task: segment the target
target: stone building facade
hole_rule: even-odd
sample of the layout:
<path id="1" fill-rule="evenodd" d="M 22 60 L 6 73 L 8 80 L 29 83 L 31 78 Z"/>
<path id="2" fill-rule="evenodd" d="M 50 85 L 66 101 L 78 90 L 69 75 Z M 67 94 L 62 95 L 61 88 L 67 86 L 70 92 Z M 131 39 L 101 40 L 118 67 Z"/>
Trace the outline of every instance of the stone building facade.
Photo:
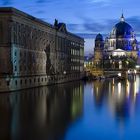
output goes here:
<path id="1" fill-rule="evenodd" d="M 8 91 L 39 86 L 70 81 L 80 79 L 82 76 L 83 71 L 84 55 L 84 39 L 73 34 L 67 31 L 65 23 L 59 23 L 56 19 L 54 25 L 52 25 L 29 15 L 14 8 L 0 8 L 0 91 Z"/>

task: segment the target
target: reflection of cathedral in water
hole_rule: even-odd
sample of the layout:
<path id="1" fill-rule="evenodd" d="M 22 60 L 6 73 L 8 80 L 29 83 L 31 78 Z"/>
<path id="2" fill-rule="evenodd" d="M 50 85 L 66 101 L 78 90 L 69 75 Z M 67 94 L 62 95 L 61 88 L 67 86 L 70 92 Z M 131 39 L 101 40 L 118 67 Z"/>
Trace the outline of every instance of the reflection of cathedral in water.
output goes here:
<path id="1" fill-rule="evenodd" d="M 131 77 L 131 79 L 130 80 L 122 81 L 117 81 L 113 79 L 99 82 L 101 81 L 95 81 L 93 87 L 93 91 L 94 95 L 95 103 L 96 106 L 101 108 L 105 105 L 107 105 L 107 106 L 116 118 L 118 118 L 118 120 L 123 121 L 128 118 L 135 112 L 136 106 L 140 92 L 140 78 L 138 75 L 135 77 Z"/>
<path id="2" fill-rule="evenodd" d="M 30 139 L 39 140 L 56 140 L 63 139 L 64 134 L 68 125 L 76 119 L 77 119 L 82 115 L 83 99 L 83 84 L 79 82 L 74 82 L 76 83 L 71 83 L 67 85 L 62 85 L 45 87 L 32 89 L 28 90 L 24 90 L 19 92 L 15 92 L 10 94 L 1 94 L 0 97 L 0 124 L 1 124 L 0 128 L 1 132 L 0 139 L 3 140 L 16 139 L 25 140 L 32 140 Z"/>

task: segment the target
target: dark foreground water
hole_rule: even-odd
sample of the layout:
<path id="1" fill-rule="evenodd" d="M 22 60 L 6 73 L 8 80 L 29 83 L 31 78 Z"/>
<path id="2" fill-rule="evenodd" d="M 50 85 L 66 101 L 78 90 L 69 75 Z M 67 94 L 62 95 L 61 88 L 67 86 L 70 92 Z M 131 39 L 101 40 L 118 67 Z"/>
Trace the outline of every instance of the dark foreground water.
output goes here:
<path id="1" fill-rule="evenodd" d="M 140 140 L 140 76 L 124 81 L 117 81 L 112 79 L 103 81 L 97 81 L 85 83 L 83 82 L 74 82 L 52 86 L 31 89 L 10 93 L 0 94 L 0 140 Z"/>

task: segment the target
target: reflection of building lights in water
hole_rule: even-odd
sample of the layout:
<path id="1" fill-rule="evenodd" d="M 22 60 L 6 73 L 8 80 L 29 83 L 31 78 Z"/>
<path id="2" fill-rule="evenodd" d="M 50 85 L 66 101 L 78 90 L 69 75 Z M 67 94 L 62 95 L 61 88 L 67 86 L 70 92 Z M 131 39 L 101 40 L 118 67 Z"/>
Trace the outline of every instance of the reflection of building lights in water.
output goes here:
<path id="1" fill-rule="evenodd" d="M 136 94 L 140 93 L 139 92 L 139 88 L 140 82 L 138 77 L 136 77 L 136 79 L 134 83 L 134 103 L 136 99 Z"/>
<path id="2" fill-rule="evenodd" d="M 111 95 L 112 89 L 111 82 L 109 82 L 109 92 Z"/>
<path id="3" fill-rule="evenodd" d="M 114 85 L 114 79 L 113 77 L 112 86 L 112 95 L 113 95 L 115 90 Z"/>
<path id="4" fill-rule="evenodd" d="M 135 75 L 137 72 L 135 69 L 134 71 Z"/>
<path id="5" fill-rule="evenodd" d="M 120 97 L 121 91 L 121 83 L 119 81 L 118 86 L 118 93 Z"/>
<path id="6" fill-rule="evenodd" d="M 136 92 L 137 88 L 137 85 L 135 80 L 134 85 L 134 94 L 136 94 L 137 90 Z"/>
<path id="7" fill-rule="evenodd" d="M 112 90 L 112 94 L 114 94 L 114 86 L 113 84 Z"/>
<path id="8" fill-rule="evenodd" d="M 137 91 L 137 84 L 135 80 L 134 85 L 134 100 L 135 102 Z"/>
<path id="9" fill-rule="evenodd" d="M 98 96 L 98 87 L 96 87 L 96 93 Z"/>
<path id="10" fill-rule="evenodd" d="M 128 98 L 129 96 L 129 92 L 130 88 L 129 81 L 127 79 L 126 86 L 126 91 L 127 89 L 126 94 Z"/>
<path id="11" fill-rule="evenodd" d="M 93 96 L 94 94 L 94 89 L 92 87 L 91 92 Z"/>
<path id="12" fill-rule="evenodd" d="M 113 79 L 113 87 L 114 85 L 114 77 Z"/>
<path id="13" fill-rule="evenodd" d="M 136 86 L 136 92 L 138 95 L 139 91 L 140 79 L 139 77 L 138 77 L 136 77 L 136 82 L 135 80 Z"/>

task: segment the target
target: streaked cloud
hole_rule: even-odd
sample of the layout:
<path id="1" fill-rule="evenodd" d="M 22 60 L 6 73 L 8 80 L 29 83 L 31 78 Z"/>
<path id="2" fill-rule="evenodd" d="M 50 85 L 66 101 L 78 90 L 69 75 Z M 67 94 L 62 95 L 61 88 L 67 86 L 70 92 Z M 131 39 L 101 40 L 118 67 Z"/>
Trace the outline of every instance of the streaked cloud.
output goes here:
<path id="1" fill-rule="evenodd" d="M 36 3 L 40 4 L 45 3 L 53 3 L 59 0 L 36 0 Z"/>
<path id="2" fill-rule="evenodd" d="M 12 4 L 12 0 L 1 0 L 2 5 L 4 5 L 4 6 Z"/>
<path id="3" fill-rule="evenodd" d="M 130 17 L 126 19 L 129 24 L 130 22 L 130 24 L 133 28 L 136 33 L 140 33 L 140 16 L 134 16 Z"/>
<path id="4" fill-rule="evenodd" d="M 108 3 L 112 1 L 110 0 L 88 0 L 89 3 L 98 3 L 102 2 L 103 3 Z"/>
<path id="5" fill-rule="evenodd" d="M 111 31 L 114 25 L 120 21 L 116 19 L 108 19 L 104 20 L 101 22 L 94 21 L 93 19 L 85 18 L 83 18 L 84 23 L 82 24 L 70 24 L 69 27 L 70 30 L 73 31 L 77 29 L 79 29 L 79 32 L 77 33 L 80 33 L 80 27 L 81 29 L 81 33 L 85 33 L 89 34 L 94 33 L 92 34 L 98 33 L 109 34 Z M 137 16 L 132 16 L 134 17 L 130 17 L 126 19 L 126 22 L 129 23 L 137 34 L 140 33 L 140 15 L 139 17 Z M 86 22 L 89 21 L 91 22 Z"/>
<path id="6" fill-rule="evenodd" d="M 87 0 L 88 3 L 93 5 L 94 7 L 96 5 L 100 7 L 105 7 L 111 5 L 111 0 Z"/>

